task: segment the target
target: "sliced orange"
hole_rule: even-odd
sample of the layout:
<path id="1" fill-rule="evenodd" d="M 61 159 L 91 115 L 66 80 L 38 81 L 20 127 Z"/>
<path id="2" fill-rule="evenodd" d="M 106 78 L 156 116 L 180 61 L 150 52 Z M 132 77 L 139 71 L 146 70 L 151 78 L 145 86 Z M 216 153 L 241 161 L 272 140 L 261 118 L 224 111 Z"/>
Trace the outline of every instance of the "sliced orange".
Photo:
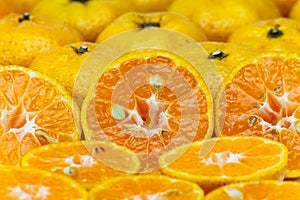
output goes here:
<path id="1" fill-rule="evenodd" d="M 178 179 L 176 179 L 160 175 L 140 175 L 142 176 L 137 176 L 117 177 L 104 182 L 98 186 L 92 189 L 89 193 L 89 200 L 95 200 L 99 199 L 104 200 L 112 199 L 116 200 L 131 199 L 153 199 L 176 200 L 186 199 L 193 200 L 199 200 L 203 199 L 204 193 L 202 189 L 198 185 L 194 183 Z"/>
<path id="2" fill-rule="evenodd" d="M 7 165 L 18 165 L 22 156 L 31 149 L 45 144 L 66 141 L 71 141 L 78 140 L 78 133 L 76 123 L 72 109 L 72 103 L 71 98 L 64 89 L 53 80 L 32 70 L 26 68 L 15 66 L 2 66 L 0 69 L 0 164 Z"/>
<path id="3" fill-rule="evenodd" d="M 170 176 L 188 180 L 198 183 L 200 187 L 204 189 L 206 193 L 222 185 L 235 182 L 248 181 L 260 179 L 283 179 L 285 174 L 284 172 L 287 162 L 287 150 L 285 146 L 278 142 L 260 137 L 222 137 L 218 138 L 212 138 L 207 140 L 196 142 L 190 145 L 184 145 L 174 149 L 164 154 L 158 159 L 163 173 Z"/>
<path id="4" fill-rule="evenodd" d="M 88 194 L 86 190 L 73 180 L 71 178 L 46 171 L 33 168 L 6 167 L 5 167 L 0 167 L 0 181 L 1 187 L 0 192 L 1 200 L 11 200 L 30 199 L 35 200 L 44 199 L 69 200 L 74 199 L 87 200 Z"/>
<path id="5" fill-rule="evenodd" d="M 34 149 L 28 152 L 22 159 L 22 166 L 34 167 L 58 173 L 67 175 L 71 177 L 83 186 L 88 189 L 92 188 L 93 186 L 113 177 L 124 175 L 137 172 L 139 169 L 139 160 L 136 155 L 122 148 L 103 141 L 84 141 L 80 142 L 66 142 L 62 143 L 45 145 Z M 122 157 L 116 165 L 112 165 L 106 160 L 115 156 Z M 120 166 L 122 166 L 122 169 L 127 171 L 121 171 Z"/>
<path id="6" fill-rule="evenodd" d="M 251 59 L 243 62 L 236 66 L 230 74 L 224 81 L 225 101 L 222 96 L 221 102 L 216 104 L 222 109 L 225 107 L 224 121 L 223 128 L 219 131 L 226 135 L 243 135 L 250 136 L 254 135 L 272 139 L 279 141 L 286 145 L 289 151 L 288 168 L 287 177 L 300 177 L 300 151 L 298 147 L 300 144 L 300 97 L 300 57 L 294 54 L 280 53 L 271 53 L 269 54 L 262 54 Z M 217 114 L 222 115 L 222 112 L 216 110 Z M 221 124 L 216 123 L 217 127 Z"/>
<path id="7" fill-rule="evenodd" d="M 155 49 L 143 49 L 141 50 L 131 51 L 115 60 L 108 66 L 97 74 L 82 105 L 82 117 L 83 127 L 85 135 L 88 140 L 92 139 L 101 140 L 105 138 L 119 145 L 124 146 L 140 154 L 143 160 L 151 160 L 162 151 L 180 144 L 184 144 L 211 136 L 213 125 L 213 118 L 212 99 L 207 87 L 199 72 L 188 62 L 181 57 L 168 51 Z"/>
<path id="8" fill-rule="evenodd" d="M 211 192 L 205 196 L 205 200 L 232 200 L 253 199 L 260 200 L 258 199 L 269 200 L 300 200 L 300 182 L 284 181 L 280 181 L 264 180 L 262 181 L 256 181 L 231 184 L 221 187 Z"/>

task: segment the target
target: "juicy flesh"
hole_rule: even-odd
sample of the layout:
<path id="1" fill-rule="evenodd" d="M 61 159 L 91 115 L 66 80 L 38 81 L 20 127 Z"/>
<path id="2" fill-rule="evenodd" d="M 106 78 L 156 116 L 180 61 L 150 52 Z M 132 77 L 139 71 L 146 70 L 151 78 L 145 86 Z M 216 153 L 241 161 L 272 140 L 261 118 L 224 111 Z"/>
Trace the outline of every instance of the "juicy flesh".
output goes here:
<path id="1" fill-rule="evenodd" d="M 189 126 L 195 128 L 198 139 L 203 138 L 207 132 L 208 122 L 206 98 L 201 89 L 199 84 L 194 75 L 182 66 L 177 66 L 171 59 L 161 56 L 132 59 L 123 63 L 117 68 L 112 68 L 105 72 L 99 80 L 96 90 L 96 96 L 94 100 L 97 118 L 97 120 L 103 132 L 113 141 L 120 145 L 126 146 L 138 152 L 151 152 L 157 149 L 167 146 L 176 135 L 181 127 L 182 131 Z M 182 121 L 182 116 L 186 116 L 191 114 L 191 118 L 185 117 Z M 185 125 L 179 124 L 184 120 Z"/>
<path id="2" fill-rule="evenodd" d="M 300 165 L 298 161 L 300 158 L 300 151 L 298 150 L 300 146 L 300 138 L 298 135 L 300 132 L 300 83 L 299 73 L 300 75 L 300 61 L 296 59 L 288 59 L 267 57 L 260 60 L 255 64 L 251 64 L 246 66 L 239 71 L 232 80 L 225 88 L 226 96 L 226 107 L 225 122 L 221 133 L 227 135 L 254 135 L 261 136 L 283 142 L 289 148 L 289 160 L 288 169 L 300 169 Z"/>
<path id="3" fill-rule="evenodd" d="M 71 108 L 64 100 L 52 84 L 37 76 L 32 72 L 28 73 L 20 70 L 13 70 L 9 71 L 2 71 L 0 74 L 0 144 L 0 158 L 1 156 L 0 164 L 11 165 L 18 165 L 21 157 L 31 149 L 48 143 L 58 142 L 59 138 L 53 134 L 53 130 L 58 131 L 54 134 L 58 134 L 62 133 L 64 128 L 66 134 L 65 138 L 69 138 L 68 134 L 74 132 L 74 122 Z M 65 122 L 64 127 L 61 127 L 64 125 L 55 125 L 54 120 L 58 123 Z"/>

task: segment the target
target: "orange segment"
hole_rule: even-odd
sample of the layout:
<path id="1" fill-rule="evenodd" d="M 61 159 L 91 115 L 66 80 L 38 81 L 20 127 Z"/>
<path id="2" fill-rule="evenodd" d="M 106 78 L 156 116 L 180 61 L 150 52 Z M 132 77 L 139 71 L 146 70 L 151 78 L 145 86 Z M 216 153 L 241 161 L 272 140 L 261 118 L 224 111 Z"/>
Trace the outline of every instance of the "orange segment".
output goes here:
<path id="1" fill-rule="evenodd" d="M 0 163 L 4 165 L 18 165 L 21 158 L 26 152 L 33 148 L 49 143 L 78 140 L 78 138 L 75 121 L 72 109 L 72 103 L 70 98 L 67 94 L 64 89 L 52 80 L 34 71 L 29 70 L 25 68 L 14 66 L 5 66 L 0 68 L 0 144 Z"/>
<path id="2" fill-rule="evenodd" d="M 119 145 L 124 146 L 138 153 L 143 154 L 143 159 L 149 159 L 150 154 L 174 146 L 211 136 L 213 123 L 212 100 L 205 83 L 196 69 L 189 63 L 180 57 L 167 51 L 159 50 L 142 50 L 128 53 L 117 59 L 106 68 L 103 73 L 97 75 L 96 80 L 91 86 L 82 107 L 82 112 L 83 128 L 87 139 L 100 139 L 106 138 Z"/>
<path id="3" fill-rule="evenodd" d="M 220 199 L 225 200 L 248 199 L 254 199 L 275 200 L 281 200 L 285 199 L 294 200 L 298 200 L 300 197 L 299 186 L 300 188 L 300 183 L 296 182 L 286 181 L 275 181 L 267 180 L 269 181 L 263 180 L 265 181 L 256 181 L 233 184 L 230 184 L 219 188 L 211 192 L 205 196 L 205 200 L 213 200 Z"/>
<path id="4" fill-rule="evenodd" d="M 300 101 L 299 97 L 300 93 L 300 80 L 299 76 L 300 68 L 300 61 L 299 57 L 293 54 L 275 53 L 258 55 L 255 59 L 248 60 L 239 64 L 226 79 L 224 84 L 226 100 L 223 102 L 226 108 L 224 125 L 221 131 L 224 135 L 253 135 L 265 137 L 279 141 L 286 145 L 289 150 L 288 172 L 286 176 L 291 177 L 300 176 L 300 165 L 298 161 L 300 153 L 297 149 L 300 143 L 300 139 L 298 135 L 299 131 L 300 120 L 299 111 Z"/>
<path id="5" fill-rule="evenodd" d="M 203 199 L 204 193 L 202 189 L 197 185 L 191 182 L 186 181 L 178 179 L 175 179 L 160 175 L 141 175 L 139 176 L 117 177 L 104 182 L 90 191 L 89 196 L 90 200 L 103 199 L 103 200 L 112 199 L 116 200 L 127 199 L 150 199 L 179 200 L 184 199 L 199 200 Z"/>
<path id="6" fill-rule="evenodd" d="M 80 185 L 70 178 L 62 175 L 60 175 L 42 170 L 31 168 L 4 167 L 3 167 L 0 167 L 0 181 L 1 185 L 0 194 L 2 200 L 8 200 L 31 199 L 54 199 L 61 200 L 78 199 L 87 200 L 88 195 L 85 189 L 83 189 Z"/>
<path id="7" fill-rule="evenodd" d="M 98 184 L 108 179 L 119 176 L 137 172 L 139 168 L 139 160 L 136 155 L 115 145 L 111 145 L 103 141 L 84 141 L 80 142 L 66 142 L 62 143 L 45 145 L 30 151 L 23 157 L 21 166 L 34 167 L 62 174 L 68 175 L 86 188 L 89 189 Z M 110 164 L 108 159 L 116 156 L 116 152 L 118 156 L 122 157 L 117 164 L 118 166 Z M 122 166 L 122 170 L 127 169 L 127 171 L 120 171 L 116 168 Z M 117 151 L 113 149 L 119 149 Z"/>
<path id="8" fill-rule="evenodd" d="M 208 192 L 222 185 L 234 182 L 262 179 L 283 179 L 285 167 L 287 163 L 287 149 L 283 144 L 267 139 L 259 137 L 223 137 L 219 138 L 214 138 L 207 140 L 196 142 L 190 145 L 184 145 L 174 149 L 164 154 L 159 158 L 159 162 L 162 168 L 162 172 L 167 175 L 196 182 L 207 192 Z M 201 153 L 209 148 L 210 144 L 214 144 L 210 151 L 206 154 Z"/>

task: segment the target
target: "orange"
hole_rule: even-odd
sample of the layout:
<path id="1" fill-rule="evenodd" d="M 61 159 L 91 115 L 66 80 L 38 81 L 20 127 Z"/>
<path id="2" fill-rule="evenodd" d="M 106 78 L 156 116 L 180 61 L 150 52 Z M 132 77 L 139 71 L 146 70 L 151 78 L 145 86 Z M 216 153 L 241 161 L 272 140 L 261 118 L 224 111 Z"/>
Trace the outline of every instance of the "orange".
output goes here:
<path id="1" fill-rule="evenodd" d="M 134 50 L 123 55 L 104 68 L 100 69 L 91 84 L 82 106 L 81 118 L 85 136 L 87 140 L 94 139 L 99 140 L 106 138 L 119 145 L 124 146 L 140 154 L 142 161 L 155 163 L 155 158 L 163 149 L 211 136 L 213 125 L 213 116 L 212 99 L 204 80 L 196 68 L 180 56 L 165 50 L 151 48 L 147 49 Z"/>
<path id="2" fill-rule="evenodd" d="M 0 69 L 0 142 L 0 164 L 5 165 L 19 165 L 21 157 L 25 155 L 29 150 L 45 144 L 66 141 L 71 141 L 78 140 L 78 132 L 72 109 L 72 102 L 70 97 L 63 88 L 51 79 L 32 70 L 26 68 L 15 66 L 2 66 Z"/>
<path id="3" fill-rule="evenodd" d="M 109 0 L 111 1 L 103 0 L 42 0 L 35 5 L 31 11 L 33 15 L 41 16 L 57 18 L 65 21 L 69 23 L 78 29 L 83 35 L 85 40 L 88 41 L 93 42 L 102 30 L 108 25 L 117 17 L 123 13 L 132 10 L 130 2 L 122 0 Z"/>
<path id="4" fill-rule="evenodd" d="M 299 12 L 300 8 L 300 2 L 297 0 L 296 1 L 293 5 L 291 9 L 288 17 L 294 19 L 298 20 L 299 22 L 300 18 Z"/>
<path id="5" fill-rule="evenodd" d="M 72 95 L 73 93 L 73 99 L 80 105 L 82 101 L 83 97 L 78 94 L 79 90 L 74 90 L 73 92 L 73 87 L 80 68 L 83 63 L 90 53 L 96 46 L 94 43 L 86 42 L 78 42 L 74 43 L 52 49 L 40 55 L 35 59 L 34 59 L 29 68 L 36 70 L 53 78 L 57 80 L 61 85 L 65 87 L 69 94 Z"/>
<path id="6" fill-rule="evenodd" d="M 89 193 L 89 200 L 95 200 L 100 199 L 105 200 L 112 199 L 116 200 L 129 199 L 153 199 L 176 200 L 186 199 L 193 200 L 202 200 L 204 196 L 203 190 L 196 184 L 187 181 L 171 178 L 165 176 L 159 175 L 143 175 L 139 176 L 116 177 L 104 182 L 92 189 Z"/>
<path id="7" fill-rule="evenodd" d="M 204 30 L 209 40 L 218 41 L 226 41 L 231 32 L 240 26 L 248 23 L 252 23 L 261 19 L 265 19 L 272 18 L 280 16 L 280 12 L 277 6 L 273 0 L 248 1 L 242 0 L 213 0 L 215 1 L 207 0 L 175 0 L 168 9 L 168 11 L 173 11 L 181 13 L 189 17 L 193 21 L 199 24 Z"/>
<path id="8" fill-rule="evenodd" d="M 123 148 L 101 141 L 84 141 L 80 142 L 68 142 L 45 145 L 34 149 L 28 152 L 22 159 L 22 166 L 34 167 L 69 176 L 86 188 L 90 189 L 96 185 L 108 179 L 119 176 L 137 172 L 139 169 L 139 160 L 136 155 Z M 118 163 L 118 166 L 109 166 L 107 160 L 104 160 L 105 154 L 111 157 L 118 152 L 118 156 L 122 156 Z M 111 168 L 113 167 L 120 167 L 117 169 Z"/>
<path id="9" fill-rule="evenodd" d="M 248 199 L 253 199 L 276 200 L 282 200 L 287 199 L 292 200 L 296 200 L 300 199 L 300 193 L 299 191 L 300 183 L 296 182 L 286 181 L 275 181 L 267 180 L 269 181 L 263 180 L 265 181 L 256 181 L 231 184 L 219 188 L 206 195 L 205 200 L 215 200 L 220 199 L 225 200 Z"/>
<path id="10" fill-rule="evenodd" d="M 278 53 L 273 53 L 264 53 L 253 58 L 245 61 L 236 66 L 230 74 L 224 81 L 225 101 L 223 98 L 215 104 L 219 107 L 216 110 L 217 115 L 223 115 L 224 119 L 223 129 L 217 127 L 222 124 L 216 122 L 217 132 L 221 132 L 224 135 L 232 135 L 259 136 L 279 141 L 286 145 L 289 151 L 289 156 L 287 170 L 287 177 L 300 177 L 300 153 L 298 149 L 300 142 L 299 132 L 300 118 L 300 111 L 299 107 L 300 103 L 299 94 L 300 80 L 299 76 L 300 68 L 300 57 L 294 54 Z M 221 113 L 218 109 L 223 109 L 223 106 L 227 112 Z"/>
<path id="11" fill-rule="evenodd" d="M 32 199 L 49 199 L 63 200 L 78 199 L 87 200 L 88 195 L 87 191 L 83 189 L 80 185 L 70 178 L 65 176 L 33 168 L 6 167 L 0 167 L 0 181 L 1 187 L 0 192 L 1 200 L 9 200 Z"/>
<path id="12" fill-rule="evenodd" d="M 277 18 L 268 20 L 260 21 L 253 24 L 242 26 L 238 29 L 233 32 L 228 39 L 228 42 L 240 43 L 246 45 L 250 46 L 259 51 L 265 52 L 266 51 L 274 51 L 295 52 L 299 53 L 300 43 L 299 39 L 300 35 L 300 22 L 296 20 L 285 18 Z"/>
<path id="13" fill-rule="evenodd" d="M 174 0 L 130 0 L 132 3 L 135 11 L 142 12 L 150 12 L 165 11 L 168 7 Z"/>
<path id="14" fill-rule="evenodd" d="M 190 37 L 197 41 L 203 41 L 207 39 L 203 31 L 199 25 L 191 21 L 186 17 L 182 15 L 175 13 L 168 12 L 152 13 L 147 13 L 129 12 L 122 15 L 115 20 L 107 27 L 101 32 L 96 41 L 96 42 L 100 42 L 114 35 L 128 30 L 135 29 L 139 31 L 146 28 L 163 28 L 179 32 L 185 34 Z"/>
<path id="15" fill-rule="evenodd" d="M 215 64 L 218 70 L 222 77 L 223 78 L 225 78 L 230 72 L 234 67 L 236 65 L 240 62 L 246 59 L 248 59 L 252 57 L 258 53 L 251 47 L 237 43 L 217 42 L 210 41 L 206 41 L 204 42 L 200 42 L 199 45 L 200 45 L 206 50 L 208 54 L 207 58 L 214 61 Z"/>
<path id="16" fill-rule="evenodd" d="M 170 176 L 195 182 L 207 192 L 226 184 L 237 182 L 265 179 L 277 179 L 282 180 L 284 177 L 288 154 L 287 149 L 284 145 L 278 142 L 260 137 L 220 137 L 192 143 L 191 145 L 183 145 L 163 154 L 159 159 L 159 162 L 163 173 Z"/>
<path id="17" fill-rule="evenodd" d="M 13 7 L 14 11 L 15 12 L 19 13 L 30 12 L 30 11 L 33 7 L 36 4 L 41 0 L 3 0 L 5 1 L 9 1 L 9 4 Z"/>
<path id="18" fill-rule="evenodd" d="M 274 0 L 278 6 L 281 11 L 281 12 L 284 17 L 288 17 L 289 14 L 291 9 L 297 0 Z"/>
<path id="19" fill-rule="evenodd" d="M 48 18 L 31 16 L 28 12 L 23 15 L 13 13 L 8 15 L 0 20 L 0 43 L 1 47 L 0 52 L 0 65 L 20 65 L 25 67 L 29 66 L 32 60 L 41 53 L 45 52 L 52 48 L 82 40 L 82 37 L 79 32 L 68 24 L 62 21 Z"/>
<path id="20" fill-rule="evenodd" d="M 8 0 L 1 0 L 0 3 L 0 18 L 1 18 L 6 15 L 12 12 L 13 12 L 13 8 L 12 7 Z"/>

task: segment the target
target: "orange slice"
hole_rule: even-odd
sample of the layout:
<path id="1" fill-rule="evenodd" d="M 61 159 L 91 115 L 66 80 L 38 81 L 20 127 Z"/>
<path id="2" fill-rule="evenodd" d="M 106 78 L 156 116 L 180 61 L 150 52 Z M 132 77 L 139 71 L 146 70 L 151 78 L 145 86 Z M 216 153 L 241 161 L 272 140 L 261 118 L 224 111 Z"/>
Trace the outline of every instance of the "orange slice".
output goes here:
<path id="1" fill-rule="evenodd" d="M 58 173 L 67 175 L 71 177 L 83 186 L 88 189 L 106 180 L 116 176 L 125 175 L 128 173 L 133 173 L 139 171 L 139 160 L 136 155 L 122 148 L 103 141 L 84 141 L 82 142 L 72 142 L 53 144 L 45 145 L 30 151 L 22 158 L 22 166 L 34 167 Z M 116 165 L 111 165 L 106 159 L 103 163 L 104 157 L 110 158 L 116 155 L 122 157 Z M 128 168 L 126 172 L 117 170 L 118 166 L 123 166 L 122 170 Z M 98 157 L 102 158 L 100 162 Z"/>
<path id="2" fill-rule="evenodd" d="M 53 80 L 43 75 L 29 69 L 16 66 L 2 66 L 0 69 L 0 153 L 0 164 L 7 165 L 18 165 L 22 156 L 31 149 L 45 144 L 66 141 L 71 141 L 78 140 L 78 133 L 72 109 L 72 102 L 70 97 L 64 89 Z"/>
<path id="3" fill-rule="evenodd" d="M 130 52 L 113 61 L 110 65 L 97 74 L 82 105 L 82 122 L 85 135 L 88 140 L 93 139 L 100 140 L 107 139 L 119 145 L 124 146 L 140 154 L 142 159 L 148 164 L 154 160 L 161 151 L 182 144 L 190 143 L 189 142 L 211 136 L 213 125 L 213 116 L 212 99 L 207 86 L 197 70 L 188 62 L 181 57 L 168 51 L 155 49 L 143 49 Z"/>
<path id="4" fill-rule="evenodd" d="M 195 200 L 199 200 L 203 199 L 204 193 L 202 189 L 198 185 L 194 183 L 182 180 L 172 178 L 160 175 L 140 175 L 142 176 L 137 176 L 117 177 L 104 182 L 100 185 L 92 189 L 89 194 L 89 199 L 92 200 L 100 199 L 105 200 L 112 199 L 116 200 L 131 199 L 150 199 L 179 200 L 184 199 Z"/>
<path id="5" fill-rule="evenodd" d="M 50 199 L 65 200 L 76 199 L 87 200 L 88 195 L 86 190 L 73 180 L 71 178 L 46 171 L 33 168 L 6 167 L 0 167 L 0 179 L 1 187 L 0 192 L 1 200 L 9 200 L 32 199 Z"/>
<path id="6" fill-rule="evenodd" d="M 278 142 L 260 137 L 222 137 L 220 138 L 212 138 L 208 140 L 196 142 L 190 145 L 184 145 L 174 149 L 164 154 L 159 158 L 159 162 L 162 168 L 162 172 L 167 175 L 196 182 L 203 188 L 206 193 L 218 187 L 229 183 L 262 179 L 283 179 L 286 165 L 287 163 L 287 150 L 285 146 Z M 208 147 L 210 151 L 205 153 Z M 213 148 L 209 147 L 213 143 Z"/>
<path id="7" fill-rule="evenodd" d="M 226 200 L 252 199 L 275 200 L 282 200 L 286 199 L 291 200 L 296 200 L 300 199 L 300 192 L 299 190 L 300 186 L 300 182 L 284 181 L 279 181 L 266 180 L 262 181 L 258 181 L 230 184 L 219 188 L 206 195 L 205 200 L 215 200 L 219 199 Z"/>
<path id="8" fill-rule="evenodd" d="M 294 54 L 276 53 L 269 54 L 262 54 L 254 58 L 241 63 L 235 67 L 229 76 L 224 80 L 225 101 L 221 99 L 222 103 L 216 103 L 220 107 L 224 106 L 226 111 L 224 115 L 224 123 L 221 132 L 225 135 L 245 135 L 250 136 L 254 135 L 272 139 L 279 141 L 286 145 L 289 151 L 288 168 L 287 177 L 300 177 L 300 152 L 298 148 L 300 144 L 300 139 L 299 135 L 300 131 L 300 79 L 299 75 L 300 69 L 300 57 Z M 224 114 L 217 110 L 217 113 L 221 115 Z M 216 123 L 218 127 L 221 123 Z"/>

